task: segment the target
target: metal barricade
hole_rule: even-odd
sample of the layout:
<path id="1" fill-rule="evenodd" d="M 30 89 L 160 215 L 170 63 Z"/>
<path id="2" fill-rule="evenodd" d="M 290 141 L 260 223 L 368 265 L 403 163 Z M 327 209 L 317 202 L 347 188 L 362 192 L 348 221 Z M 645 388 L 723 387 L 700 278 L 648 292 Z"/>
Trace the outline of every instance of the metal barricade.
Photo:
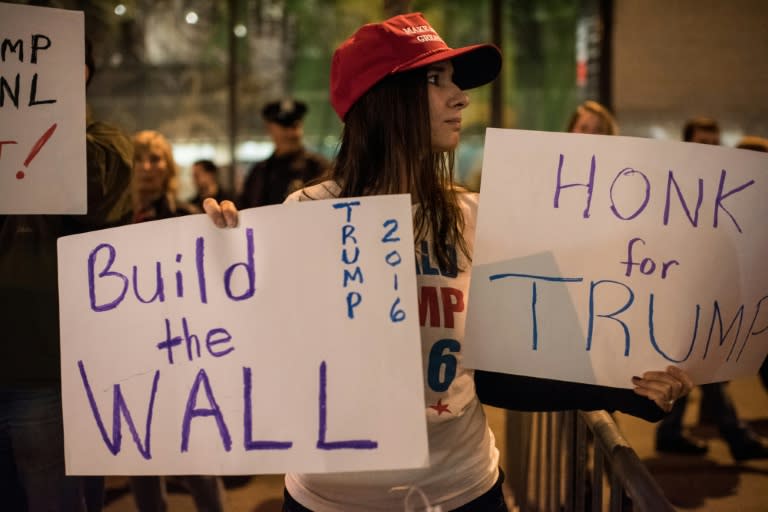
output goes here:
<path id="1" fill-rule="evenodd" d="M 621 433 L 610 415 L 604 411 L 587 412 L 579 411 L 536 413 L 525 413 L 509 411 L 507 415 L 507 434 L 506 438 L 508 487 L 512 491 L 517 509 L 521 512 L 578 512 L 591 511 L 671 512 L 675 510 L 666 498 L 663 492 Z"/>

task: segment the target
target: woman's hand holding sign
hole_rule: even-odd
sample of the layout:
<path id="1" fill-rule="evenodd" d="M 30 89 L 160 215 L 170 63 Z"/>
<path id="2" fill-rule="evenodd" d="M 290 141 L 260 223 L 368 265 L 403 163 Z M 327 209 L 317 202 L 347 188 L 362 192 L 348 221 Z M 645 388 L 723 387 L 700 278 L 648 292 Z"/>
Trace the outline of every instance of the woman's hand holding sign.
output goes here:
<path id="1" fill-rule="evenodd" d="M 683 396 L 687 395 L 693 387 L 693 383 L 687 373 L 683 370 L 674 366 L 670 366 L 664 371 L 649 371 L 644 373 L 642 377 L 633 377 L 632 381 L 635 386 L 634 392 L 639 395 L 644 396 L 653 401 L 665 412 L 670 412 L 676 400 Z"/>
<path id="2" fill-rule="evenodd" d="M 236 207 L 232 201 L 226 200 L 219 203 L 213 198 L 208 198 L 203 202 L 203 207 L 206 213 L 216 226 L 221 228 L 228 227 L 236 227 L 238 223 L 238 212 Z"/>

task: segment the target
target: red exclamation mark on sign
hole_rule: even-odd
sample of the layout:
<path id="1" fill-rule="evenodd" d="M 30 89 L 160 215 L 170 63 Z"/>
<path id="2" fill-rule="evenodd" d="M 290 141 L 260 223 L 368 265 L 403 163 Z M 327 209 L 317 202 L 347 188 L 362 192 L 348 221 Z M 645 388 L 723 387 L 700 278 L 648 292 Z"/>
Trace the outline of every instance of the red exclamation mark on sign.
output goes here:
<path id="1" fill-rule="evenodd" d="M 26 159 L 23 163 L 24 166 L 27 167 L 35 157 L 50 138 L 53 134 L 57 127 L 57 123 L 54 123 L 38 140 L 30 151 Z M 25 172 L 21 170 L 16 173 L 16 178 L 20 180 L 25 177 Z"/>

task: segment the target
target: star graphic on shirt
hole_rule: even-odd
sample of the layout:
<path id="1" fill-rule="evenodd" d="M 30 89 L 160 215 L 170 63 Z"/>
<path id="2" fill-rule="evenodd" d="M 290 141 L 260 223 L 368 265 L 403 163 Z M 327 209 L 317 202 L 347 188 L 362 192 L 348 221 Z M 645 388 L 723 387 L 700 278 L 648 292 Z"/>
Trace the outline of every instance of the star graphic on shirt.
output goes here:
<path id="1" fill-rule="evenodd" d="M 437 411 L 438 415 L 440 415 L 444 412 L 448 412 L 449 413 L 451 412 L 447 405 L 442 404 L 442 399 L 439 399 L 437 403 L 433 405 L 430 405 L 429 408 L 431 408 Z"/>

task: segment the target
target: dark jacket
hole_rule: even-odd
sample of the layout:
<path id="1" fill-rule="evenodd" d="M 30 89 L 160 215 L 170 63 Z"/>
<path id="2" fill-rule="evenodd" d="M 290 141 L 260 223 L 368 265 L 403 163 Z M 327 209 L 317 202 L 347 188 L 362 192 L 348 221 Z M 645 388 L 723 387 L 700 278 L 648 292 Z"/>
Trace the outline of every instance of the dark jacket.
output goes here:
<path id="1" fill-rule="evenodd" d="M 290 193 L 303 187 L 308 183 L 319 179 L 330 167 L 330 163 L 320 155 L 302 149 L 293 153 L 277 156 L 273 154 L 266 160 L 256 163 L 252 168 L 245 182 L 242 194 L 237 203 L 238 208 L 242 209 L 273 204 L 281 204 Z"/>
<path id="2" fill-rule="evenodd" d="M 134 214 L 133 221 L 135 223 L 166 219 L 193 214 L 200 213 L 203 211 L 193 204 L 180 201 L 175 201 L 172 205 L 167 196 L 163 195 L 158 199 L 150 204 L 147 209 Z"/>
<path id="3" fill-rule="evenodd" d="M 130 183 L 132 168 L 133 149 L 130 140 L 115 128 L 101 122 L 88 122 L 86 136 L 87 158 L 87 215 L 0 215 L 0 323 L 2 330 L 0 341 L 0 387 L 32 387 L 60 385 L 59 323 L 57 257 L 57 241 L 58 237 L 129 223 L 131 218 Z"/>
<path id="4" fill-rule="evenodd" d="M 619 411 L 654 422 L 659 420 L 667 414 L 651 400 L 636 394 L 630 389 L 617 388 L 498 373 L 476 370 L 475 375 L 476 391 L 481 402 L 492 406 L 521 411 L 559 411 L 575 409 L 582 410 L 606 410 L 610 412 Z"/>

